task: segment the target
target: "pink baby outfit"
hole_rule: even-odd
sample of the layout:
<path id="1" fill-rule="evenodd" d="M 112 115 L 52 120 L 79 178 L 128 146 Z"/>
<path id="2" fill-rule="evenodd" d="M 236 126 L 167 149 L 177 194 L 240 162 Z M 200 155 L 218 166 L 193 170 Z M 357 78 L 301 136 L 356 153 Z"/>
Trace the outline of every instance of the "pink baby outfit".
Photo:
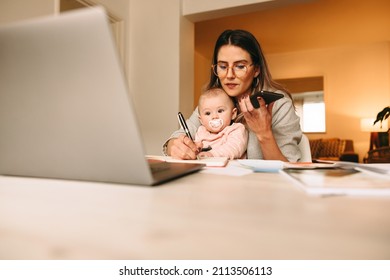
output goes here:
<path id="1" fill-rule="evenodd" d="M 209 145 L 213 148 L 209 152 L 215 157 L 229 157 L 230 159 L 234 159 L 241 158 L 245 157 L 246 147 L 247 149 L 248 134 L 246 130 L 244 125 L 240 123 L 233 123 L 232 125 L 228 126 L 219 133 L 209 133 L 204 126 L 200 126 L 195 136 L 195 142 L 203 142 L 203 147 L 208 147 Z"/>

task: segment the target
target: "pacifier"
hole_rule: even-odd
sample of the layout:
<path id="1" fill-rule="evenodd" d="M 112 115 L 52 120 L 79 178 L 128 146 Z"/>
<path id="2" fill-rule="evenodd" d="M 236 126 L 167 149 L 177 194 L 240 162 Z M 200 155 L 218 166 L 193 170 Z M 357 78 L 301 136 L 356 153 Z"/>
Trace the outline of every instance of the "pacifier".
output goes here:
<path id="1" fill-rule="evenodd" d="M 222 126 L 223 126 L 223 120 L 221 119 L 213 119 L 209 121 L 209 123 L 210 127 L 214 128 L 218 128 Z"/>

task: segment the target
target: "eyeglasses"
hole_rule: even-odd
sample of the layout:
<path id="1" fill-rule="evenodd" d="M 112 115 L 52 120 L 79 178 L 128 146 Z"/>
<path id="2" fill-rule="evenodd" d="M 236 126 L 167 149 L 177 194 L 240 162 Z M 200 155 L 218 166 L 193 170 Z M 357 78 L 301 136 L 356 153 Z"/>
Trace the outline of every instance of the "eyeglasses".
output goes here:
<path id="1" fill-rule="evenodd" d="M 211 66 L 215 75 L 219 77 L 225 77 L 227 74 L 229 69 L 231 68 L 233 72 L 236 77 L 243 77 L 247 72 L 249 67 L 253 66 L 253 63 L 249 65 L 248 65 L 241 63 L 232 64 L 234 65 L 229 67 L 227 63 L 218 63 Z"/>

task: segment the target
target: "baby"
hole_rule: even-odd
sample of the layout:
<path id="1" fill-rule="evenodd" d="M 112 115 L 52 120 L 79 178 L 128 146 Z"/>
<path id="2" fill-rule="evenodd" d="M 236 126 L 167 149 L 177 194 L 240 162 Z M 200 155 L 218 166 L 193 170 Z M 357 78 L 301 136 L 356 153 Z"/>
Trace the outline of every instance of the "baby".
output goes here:
<path id="1" fill-rule="evenodd" d="M 237 116 L 237 109 L 234 105 L 232 98 L 227 95 L 221 88 L 213 88 L 206 91 L 200 96 L 198 105 L 199 119 L 201 124 L 195 136 L 195 142 L 201 142 L 204 148 L 210 146 L 211 150 L 199 154 L 200 157 L 230 157 L 228 159 L 245 158 L 248 138 L 248 133 L 242 123 L 235 123 L 234 120 Z"/>

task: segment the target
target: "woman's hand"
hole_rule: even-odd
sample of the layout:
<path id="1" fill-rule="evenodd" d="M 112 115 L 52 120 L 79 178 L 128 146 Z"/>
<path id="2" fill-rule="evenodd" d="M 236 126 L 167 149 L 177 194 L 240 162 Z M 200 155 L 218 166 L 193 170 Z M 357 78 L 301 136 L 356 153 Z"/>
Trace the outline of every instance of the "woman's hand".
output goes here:
<path id="1" fill-rule="evenodd" d="M 239 105 L 245 119 L 247 125 L 250 130 L 255 133 L 260 145 L 264 159 L 288 161 L 286 157 L 282 153 L 277 144 L 272 131 L 272 109 L 275 102 L 266 105 L 264 100 L 259 97 L 258 100 L 261 108 L 255 109 L 250 101 L 249 95 L 245 95 L 241 96 L 238 100 Z"/>
<path id="2" fill-rule="evenodd" d="M 251 102 L 248 94 L 245 94 L 238 99 L 238 103 L 241 111 L 243 115 L 250 130 L 254 132 L 261 143 L 263 139 L 272 137 L 272 108 L 274 103 L 272 103 L 267 106 L 262 98 L 259 97 L 258 100 L 261 108 L 255 109 Z"/>
<path id="3" fill-rule="evenodd" d="M 167 154 L 174 158 L 179 159 L 196 159 L 198 154 L 201 149 L 202 144 L 200 143 L 194 143 L 190 138 L 183 134 L 176 138 L 169 140 L 167 147 Z"/>

